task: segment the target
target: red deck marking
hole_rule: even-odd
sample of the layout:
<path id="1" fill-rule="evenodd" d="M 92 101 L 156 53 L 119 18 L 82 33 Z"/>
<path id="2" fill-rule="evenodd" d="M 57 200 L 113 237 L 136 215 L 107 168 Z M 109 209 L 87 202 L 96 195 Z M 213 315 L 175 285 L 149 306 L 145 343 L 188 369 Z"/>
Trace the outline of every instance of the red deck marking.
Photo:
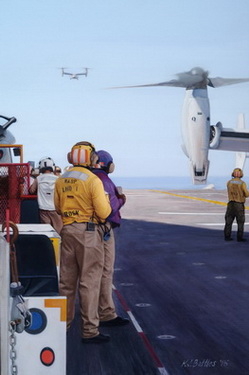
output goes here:
<path id="1" fill-rule="evenodd" d="M 143 340 L 151 356 L 155 362 L 158 367 L 163 367 L 163 365 L 162 363 L 155 352 L 149 341 L 147 337 L 144 333 L 145 332 L 140 332 L 139 334 Z"/>
<path id="2" fill-rule="evenodd" d="M 114 291 L 116 294 L 123 307 L 126 312 L 130 310 L 127 304 L 126 303 L 125 299 L 123 297 L 118 290 L 114 287 Z"/>
<path id="3" fill-rule="evenodd" d="M 121 293 L 117 290 L 115 286 L 113 284 L 113 289 L 119 300 L 125 311 L 128 313 L 137 332 L 142 339 L 151 357 L 154 361 L 159 371 L 162 375 L 169 375 L 167 371 L 158 357 L 155 351 L 149 341 L 147 337 L 142 330 L 131 311 Z"/>

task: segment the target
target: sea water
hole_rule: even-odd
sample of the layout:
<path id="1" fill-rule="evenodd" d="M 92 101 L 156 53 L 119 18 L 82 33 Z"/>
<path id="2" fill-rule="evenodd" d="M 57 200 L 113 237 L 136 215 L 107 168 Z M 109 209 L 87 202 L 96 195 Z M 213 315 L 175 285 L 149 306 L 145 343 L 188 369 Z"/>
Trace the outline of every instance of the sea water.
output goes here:
<path id="1" fill-rule="evenodd" d="M 229 179 L 229 176 L 218 177 L 216 176 L 213 177 L 209 176 L 206 185 L 194 185 L 190 177 L 188 176 L 181 177 L 177 176 L 153 177 L 116 177 L 110 175 L 111 179 L 112 179 L 116 186 L 122 186 L 123 189 L 151 189 L 174 190 L 190 190 L 211 189 L 222 190 L 226 189 L 226 184 Z M 249 178 L 243 178 L 247 185 L 249 190 Z"/>

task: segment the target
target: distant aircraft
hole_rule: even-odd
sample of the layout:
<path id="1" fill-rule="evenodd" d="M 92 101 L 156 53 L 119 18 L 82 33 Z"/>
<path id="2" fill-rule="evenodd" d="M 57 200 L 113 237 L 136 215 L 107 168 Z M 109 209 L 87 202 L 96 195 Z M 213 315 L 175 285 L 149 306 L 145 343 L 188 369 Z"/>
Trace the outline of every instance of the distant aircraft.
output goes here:
<path id="1" fill-rule="evenodd" d="M 220 150 L 236 151 L 237 162 L 239 167 L 243 168 L 245 160 L 249 151 L 249 130 L 246 130 L 243 115 L 239 117 L 239 122 L 236 130 L 223 127 L 221 121 L 214 125 L 210 125 L 210 107 L 207 88 L 209 86 L 214 88 L 222 86 L 246 82 L 249 82 L 249 78 L 209 78 L 208 72 L 199 67 L 195 67 L 189 71 L 177 74 L 177 79 L 166 82 L 133 86 L 113 87 L 117 88 L 151 87 L 160 86 L 164 86 L 181 87 L 186 88 L 186 93 L 183 106 L 182 119 L 182 137 L 183 141 L 182 148 L 185 154 L 189 159 L 192 178 L 194 184 L 205 184 L 207 179 L 209 166 L 208 154 L 209 149 Z"/>
<path id="2" fill-rule="evenodd" d="M 9 118 L 9 117 L 4 116 L 0 115 L 0 144 L 7 145 L 11 145 L 15 143 L 15 138 L 7 128 L 13 123 L 16 122 L 16 118 L 14 117 Z M 12 159 L 11 148 L 6 147 L 2 148 L 0 146 L 0 163 L 11 163 Z"/>
<path id="3" fill-rule="evenodd" d="M 70 79 L 77 79 L 78 81 L 78 77 L 81 75 L 85 75 L 83 76 L 87 77 L 89 68 L 82 68 L 85 69 L 85 72 L 78 73 L 74 73 L 66 72 L 65 71 L 66 68 L 61 68 L 62 72 L 62 76 L 67 75 L 71 76 L 70 77 Z"/>

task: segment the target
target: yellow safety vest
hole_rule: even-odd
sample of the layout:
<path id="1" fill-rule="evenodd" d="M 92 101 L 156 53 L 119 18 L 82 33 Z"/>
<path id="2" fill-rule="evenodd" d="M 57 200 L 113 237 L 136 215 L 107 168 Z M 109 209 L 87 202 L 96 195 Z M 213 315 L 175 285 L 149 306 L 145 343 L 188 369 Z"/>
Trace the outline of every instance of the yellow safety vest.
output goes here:
<path id="1" fill-rule="evenodd" d="M 104 222 L 111 212 L 111 208 L 108 195 L 105 192 L 101 180 L 85 167 L 73 167 L 62 175 L 56 180 L 54 198 L 56 211 L 61 214 L 64 225 L 70 224 L 74 222 L 88 222 L 92 221 L 95 223 Z"/>
<path id="2" fill-rule="evenodd" d="M 229 201 L 233 201 L 241 203 L 244 203 L 247 196 L 248 198 L 249 196 L 249 192 L 247 189 L 246 183 L 240 179 L 239 178 L 235 178 L 228 181 L 227 185 L 228 197 Z"/>

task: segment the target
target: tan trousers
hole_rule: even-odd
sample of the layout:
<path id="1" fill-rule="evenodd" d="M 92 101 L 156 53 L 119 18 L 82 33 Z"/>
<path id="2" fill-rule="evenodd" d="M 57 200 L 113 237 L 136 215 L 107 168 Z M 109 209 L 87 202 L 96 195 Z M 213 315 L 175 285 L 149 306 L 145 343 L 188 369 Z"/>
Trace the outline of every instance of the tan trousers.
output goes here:
<path id="1" fill-rule="evenodd" d="M 101 280 L 100 292 L 99 303 L 99 318 L 101 321 L 105 321 L 113 319 L 117 317 L 117 315 L 115 311 L 115 307 L 112 296 L 112 289 L 114 268 L 115 252 L 115 244 L 114 233 L 112 228 L 110 232 L 110 237 L 108 241 L 104 241 L 104 265 L 103 272 Z"/>
<path id="2" fill-rule="evenodd" d="M 103 271 L 104 259 L 103 233 L 100 227 L 95 225 L 95 231 L 86 231 L 87 223 L 75 223 L 63 226 L 61 233 L 62 242 L 61 255 L 60 281 L 59 285 L 60 289 L 60 294 L 67 297 L 67 324 L 69 325 L 74 318 L 75 310 L 75 301 L 77 288 L 78 286 L 82 329 L 82 336 L 86 338 L 94 337 L 98 335 L 99 318 L 98 311 L 100 284 Z"/>
<path id="3" fill-rule="evenodd" d="M 63 226 L 62 219 L 60 215 L 54 210 L 55 211 L 45 210 L 41 210 L 40 208 L 39 212 L 40 218 L 41 223 L 48 224 L 49 224 L 56 230 L 59 235 Z"/>

